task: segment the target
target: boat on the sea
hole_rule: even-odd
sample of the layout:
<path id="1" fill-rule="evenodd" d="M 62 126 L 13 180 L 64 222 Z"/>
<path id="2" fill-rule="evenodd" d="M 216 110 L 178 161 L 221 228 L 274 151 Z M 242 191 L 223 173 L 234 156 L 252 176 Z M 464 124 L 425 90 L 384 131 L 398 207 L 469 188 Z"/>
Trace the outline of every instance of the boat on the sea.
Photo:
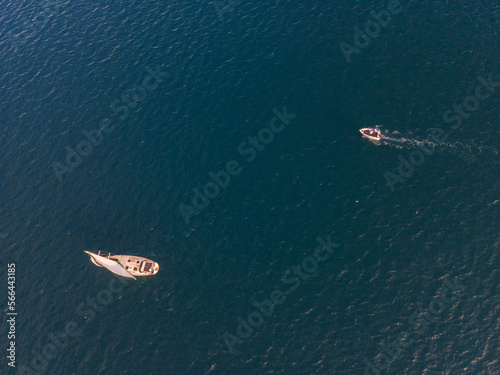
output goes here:
<path id="1" fill-rule="evenodd" d="M 156 274 L 159 270 L 159 264 L 146 258 L 129 255 L 116 255 L 106 252 L 100 251 L 96 254 L 89 251 L 84 251 L 89 255 L 91 260 L 96 266 L 105 268 L 117 275 L 128 278 L 136 279 L 136 275 L 138 277 L 151 276 Z"/>
<path id="2" fill-rule="evenodd" d="M 378 128 L 363 128 L 359 130 L 362 135 L 367 138 L 373 140 L 379 140 L 384 137 L 383 136 L 381 132 Z"/>

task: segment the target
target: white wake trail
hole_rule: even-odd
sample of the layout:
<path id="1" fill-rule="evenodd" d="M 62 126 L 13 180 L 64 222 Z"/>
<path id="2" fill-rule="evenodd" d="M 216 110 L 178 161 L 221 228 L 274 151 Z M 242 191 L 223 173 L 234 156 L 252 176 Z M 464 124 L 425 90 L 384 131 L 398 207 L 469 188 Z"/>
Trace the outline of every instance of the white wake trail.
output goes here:
<path id="1" fill-rule="evenodd" d="M 458 155 L 461 158 L 468 161 L 475 161 L 479 155 L 488 156 L 498 155 L 498 150 L 494 148 L 485 146 L 479 146 L 475 145 L 470 142 L 467 144 L 459 142 L 448 142 L 444 141 L 440 142 L 433 140 L 414 137 L 410 138 L 405 137 L 396 131 L 391 133 L 387 131 L 383 131 L 383 138 L 376 144 L 402 149 L 418 149 L 431 151 L 433 153 L 437 151 L 446 152 Z"/>

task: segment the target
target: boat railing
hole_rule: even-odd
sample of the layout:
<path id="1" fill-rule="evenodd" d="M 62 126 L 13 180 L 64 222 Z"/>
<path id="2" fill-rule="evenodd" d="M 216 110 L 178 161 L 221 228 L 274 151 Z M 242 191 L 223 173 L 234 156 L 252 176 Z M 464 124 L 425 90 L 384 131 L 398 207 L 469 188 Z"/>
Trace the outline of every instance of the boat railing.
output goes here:
<path id="1" fill-rule="evenodd" d="M 99 250 L 98 253 L 98 255 L 103 257 L 108 258 L 114 255 L 108 252 Z"/>

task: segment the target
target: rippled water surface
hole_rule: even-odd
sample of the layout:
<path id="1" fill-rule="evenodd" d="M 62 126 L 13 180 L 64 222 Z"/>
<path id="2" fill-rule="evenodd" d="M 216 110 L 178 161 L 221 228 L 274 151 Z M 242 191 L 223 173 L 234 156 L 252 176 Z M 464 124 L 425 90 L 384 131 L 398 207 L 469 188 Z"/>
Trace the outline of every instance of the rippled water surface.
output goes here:
<path id="1" fill-rule="evenodd" d="M 373 374 L 500 374 L 499 354 L 499 148 L 500 68 L 500 8 L 494 1 L 402 1 L 382 28 L 374 26 L 374 15 L 388 10 L 388 1 L 343 1 L 337 2 L 158 2 L 8 1 L 0 3 L 0 251 L 2 283 L 2 353 L 7 352 L 7 263 L 16 264 L 16 369 L 1 360 L 2 374 Z M 156 276 L 122 284 L 114 275 L 90 263 L 84 249 L 139 255 L 158 261 L 161 268 Z M 358 128 L 380 125 L 387 139 L 377 145 L 360 136 Z M 346 58 L 340 46 L 344 42 L 357 49 Z M 373 38 L 354 37 L 367 27 Z"/>

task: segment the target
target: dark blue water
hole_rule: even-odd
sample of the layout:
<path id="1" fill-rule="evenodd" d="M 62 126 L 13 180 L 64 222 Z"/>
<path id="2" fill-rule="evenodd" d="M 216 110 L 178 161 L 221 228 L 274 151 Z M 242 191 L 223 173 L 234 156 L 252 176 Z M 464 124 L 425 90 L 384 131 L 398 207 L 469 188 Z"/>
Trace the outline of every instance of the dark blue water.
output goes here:
<path id="1" fill-rule="evenodd" d="M 0 4 L 0 252 L 2 283 L 2 347 L 1 374 L 480 374 L 500 374 L 498 358 L 499 244 L 499 82 L 500 8 L 496 2 L 406 1 L 391 5 L 386 1 L 294 2 L 180 2 L 21 2 L 9 1 Z M 128 282 L 91 263 L 83 250 L 140 255 L 157 261 L 161 268 L 157 276 Z M 16 369 L 8 366 L 7 267 L 16 263 Z M 392 17 L 358 48 L 354 41 L 355 25 L 363 31 L 369 20 L 393 6 Z M 378 145 L 360 137 L 358 128 L 380 125 L 387 139 Z M 214 198 L 192 199 L 212 181 L 211 171 L 222 179 L 207 190 Z M 340 47 L 343 42 L 357 49 L 348 62 Z"/>

